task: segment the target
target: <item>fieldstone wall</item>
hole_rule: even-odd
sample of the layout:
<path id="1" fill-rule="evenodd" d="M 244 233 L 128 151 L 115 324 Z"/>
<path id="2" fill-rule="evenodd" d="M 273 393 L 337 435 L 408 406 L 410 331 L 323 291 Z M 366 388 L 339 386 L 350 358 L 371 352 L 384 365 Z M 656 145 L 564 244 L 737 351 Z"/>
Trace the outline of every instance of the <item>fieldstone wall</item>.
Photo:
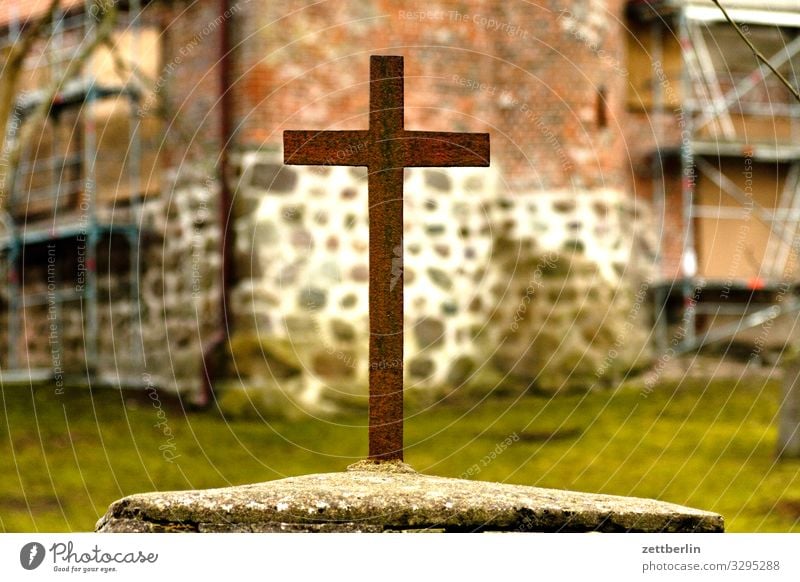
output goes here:
<path id="1" fill-rule="evenodd" d="M 646 235 L 647 212 L 618 190 L 508 193 L 495 169 L 407 169 L 405 180 L 404 272 L 406 327 L 405 372 L 409 394 L 432 399 L 454 390 L 563 390 L 611 384 L 649 358 L 645 301 L 654 241 Z M 368 369 L 368 242 L 366 169 L 286 167 L 277 152 L 248 152 L 236 158 L 237 175 L 231 221 L 237 282 L 231 294 L 233 332 L 225 371 L 235 388 L 254 389 L 263 407 L 284 413 L 295 408 L 323 413 L 366 404 Z M 102 245 L 98 263 L 98 354 L 90 364 L 101 376 L 127 383 L 146 383 L 172 390 L 196 391 L 200 386 L 202 351 L 219 327 L 219 183 L 199 173 L 168 179 L 166 194 L 147 201 L 142 212 L 139 313 L 130 302 L 129 251 L 127 244 Z M 85 313 L 77 301 L 59 305 L 59 325 L 51 343 L 52 305 L 28 307 L 18 349 L 23 367 L 57 367 L 65 374 L 84 374 L 87 366 Z M 26 293 L 46 293 L 49 261 L 44 257 L 25 268 Z M 68 274 L 77 250 L 62 246 L 57 252 L 59 269 Z M 231 385 L 222 381 L 220 394 L 231 400 Z M 0 346 L 7 344 L 7 326 L 0 329 Z"/>
<path id="2" fill-rule="evenodd" d="M 626 326 L 624 340 L 616 337 L 625 321 L 638 319 L 646 311 L 635 300 L 636 285 L 647 273 L 632 273 L 629 265 L 634 254 L 651 253 L 652 243 L 634 229 L 635 203 L 621 190 L 507 193 L 495 168 L 406 169 L 404 256 L 406 338 L 405 371 L 408 391 L 433 394 L 460 388 L 534 387 L 550 390 L 589 386 L 594 381 L 605 383 L 636 365 L 640 359 L 614 343 L 622 343 L 639 354 L 646 342 L 641 325 Z M 249 152 L 240 155 L 233 216 L 237 283 L 232 295 L 235 331 L 231 344 L 231 371 L 241 387 L 265 389 L 270 395 L 260 400 L 279 408 L 286 404 L 322 412 L 340 407 L 343 402 L 366 403 L 368 328 L 368 243 L 366 170 L 362 168 L 283 166 L 278 152 Z"/>
<path id="3" fill-rule="evenodd" d="M 154 386 L 173 391 L 196 393 L 200 386 L 202 348 L 219 325 L 220 264 L 218 211 L 219 181 L 195 176 L 168 179 L 165 194 L 148 200 L 142 207 L 140 229 L 133 237 L 139 260 L 138 306 L 130 275 L 131 256 L 129 240 L 122 229 L 112 238 L 102 237 L 97 247 L 97 333 L 96 354 L 92 354 L 87 302 L 77 300 L 80 291 L 87 291 L 88 233 L 26 247 L 26 258 L 20 281 L 27 304 L 17 337 L 17 369 L 52 369 L 57 386 L 84 378 L 88 369 L 96 373 L 95 379 L 125 386 Z M 8 336 L 9 286 L 3 286 L 0 320 L 0 358 L 6 371 L 9 367 Z M 127 210 L 99 209 L 98 220 L 121 225 L 131 220 Z M 76 293 L 76 300 L 56 302 L 57 294 Z M 9 264 L 2 260 L 3 270 Z"/>
<path id="4" fill-rule="evenodd" d="M 200 387 L 202 368 L 202 354 L 210 339 L 220 329 L 220 272 L 221 264 L 219 214 L 220 187 L 217 178 L 195 175 L 173 178 L 165 194 L 145 204 L 143 221 L 152 238 L 144 247 L 141 265 L 141 302 L 144 344 L 147 358 L 144 368 L 158 386 L 181 391 L 197 391 Z"/>

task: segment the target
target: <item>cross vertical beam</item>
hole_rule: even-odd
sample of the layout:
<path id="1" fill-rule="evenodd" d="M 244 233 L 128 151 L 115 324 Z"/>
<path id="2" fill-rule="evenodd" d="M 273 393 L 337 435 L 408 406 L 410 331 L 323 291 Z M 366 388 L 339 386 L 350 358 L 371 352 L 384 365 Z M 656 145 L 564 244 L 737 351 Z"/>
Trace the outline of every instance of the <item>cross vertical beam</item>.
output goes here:
<path id="1" fill-rule="evenodd" d="M 369 229 L 369 294 L 370 307 L 369 368 L 369 458 L 375 460 L 402 459 L 403 436 L 403 271 L 394 260 L 395 256 L 403 257 L 403 164 L 396 141 L 401 138 L 404 125 L 403 58 L 399 57 L 372 57 L 370 72 L 370 137 L 374 147 L 368 179 Z"/>
<path id="2" fill-rule="evenodd" d="M 370 329 L 369 352 L 369 458 L 376 461 L 403 460 L 403 452 L 403 172 L 405 167 L 489 166 L 489 134 L 410 131 L 404 130 L 404 93 L 403 58 L 398 56 L 372 56 L 370 62 L 370 106 L 368 130 L 328 131 L 284 131 L 284 160 L 285 164 L 367 166 L 369 197 L 369 310 Z"/>

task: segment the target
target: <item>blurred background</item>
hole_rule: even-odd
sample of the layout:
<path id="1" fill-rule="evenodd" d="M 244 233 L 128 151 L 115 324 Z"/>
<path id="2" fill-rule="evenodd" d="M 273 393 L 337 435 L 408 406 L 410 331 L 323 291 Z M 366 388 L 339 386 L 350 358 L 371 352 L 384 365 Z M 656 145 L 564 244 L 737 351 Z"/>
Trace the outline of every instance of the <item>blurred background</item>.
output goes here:
<path id="1" fill-rule="evenodd" d="M 7 0 L 0 7 L 0 121 L 6 129 L 0 161 L 0 376 L 3 410 L 0 420 L 0 531 L 88 531 L 112 500 L 139 491 L 215 487 L 344 468 L 366 454 L 369 274 L 366 167 L 282 165 L 284 129 L 367 129 L 370 54 L 404 55 L 406 129 L 491 133 L 491 168 L 406 168 L 404 172 L 406 459 L 416 470 L 441 475 L 663 499 L 722 513 L 731 531 L 788 531 L 800 528 L 800 403 L 797 319 L 798 224 L 800 213 L 800 102 L 796 98 L 800 11 L 793 0 L 722 0 L 734 27 L 714 1 L 563 0 L 539 3 L 474 1 L 321 3 L 255 0 Z"/>

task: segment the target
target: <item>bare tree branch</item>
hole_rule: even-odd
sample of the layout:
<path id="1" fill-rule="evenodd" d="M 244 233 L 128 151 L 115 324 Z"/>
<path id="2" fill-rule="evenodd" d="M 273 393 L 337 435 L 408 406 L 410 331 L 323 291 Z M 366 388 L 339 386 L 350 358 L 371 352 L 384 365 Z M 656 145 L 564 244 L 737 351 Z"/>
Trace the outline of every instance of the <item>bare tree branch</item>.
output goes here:
<path id="1" fill-rule="evenodd" d="M 123 79 L 130 76 L 135 77 L 139 88 L 143 94 L 157 86 L 157 80 L 151 77 L 144 72 L 133 62 L 122 54 L 112 39 L 108 38 L 105 43 L 109 50 L 117 73 Z M 170 122 L 170 131 L 175 134 L 185 143 L 191 143 L 196 139 L 196 135 L 182 123 L 180 118 L 170 117 L 170 113 L 156 92 L 150 96 L 156 103 L 155 107 L 144 106 L 147 111 L 153 111 L 157 117 L 166 122 Z"/>
<path id="2" fill-rule="evenodd" d="M 723 6 L 716 0 L 712 0 L 714 3 L 722 12 L 727 21 L 731 24 L 738 34 L 751 50 L 758 60 L 768 67 L 776 76 L 790 91 L 796 100 L 800 101 L 800 93 L 769 61 L 751 41 L 747 37 L 735 21 L 733 21 Z"/>
<path id="3" fill-rule="evenodd" d="M 38 122 L 46 118 L 52 106 L 54 100 L 66 82 L 77 75 L 90 56 L 110 37 L 116 23 L 117 10 L 114 4 L 105 2 L 98 2 L 100 20 L 96 26 L 91 40 L 85 43 L 77 55 L 68 62 L 57 78 L 44 93 L 41 100 L 32 112 L 26 118 L 18 137 L 13 144 L 7 144 L 6 149 L 8 159 L 4 184 L 2 184 L 3 192 L 9 193 L 13 191 L 14 182 L 19 165 L 22 151 L 32 137 Z M 87 18 L 92 17 L 87 14 Z"/>
<path id="4" fill-rule="evenodd" d="M 109 37 L 104 40 L 103 44 L 108 48 L 116 71 L 123 78 L 129 76 L 134 77 L 139 86 L 138 88 L 144 92 L 149 87 L 154 87 L 156 83 L 155 79 L 151 78 L 147 75 L 134 63 L 124 57 L 121 53 L 111 37 Z"/>
<path id="5" fill-rule="evenodd" d="M 61 0 L 51 0 L 45 13 L 24 30 L 19 38 L 7 48 L 0 78 L 0 143 L 4 143 L 5 152 L 5 132 L 12 114 L 25 59 L 28 55 L 36 39 L 38 39 L 44 30 L 51 23 Z"/>

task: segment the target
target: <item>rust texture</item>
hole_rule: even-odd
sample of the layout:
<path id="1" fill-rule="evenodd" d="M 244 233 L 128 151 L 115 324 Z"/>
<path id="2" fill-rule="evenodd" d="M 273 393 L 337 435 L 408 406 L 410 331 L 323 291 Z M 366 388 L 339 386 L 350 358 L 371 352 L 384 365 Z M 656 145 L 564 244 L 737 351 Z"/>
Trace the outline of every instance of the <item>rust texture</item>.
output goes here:
<path id="1" fill-rule="evenodd" d="M 369 361 L 369 459 L 381 461 L 403 459 L 403 282 L 402 275 L 403 223 L 403 168 L 411 167 L 489 166 L 489 134 L 410 131 L 404 130 L 404 91 L 403 56 L 372 56 L 370 62 L 370 104 L 369 127 L 368 131 L 284 131 L 284 163 L 298 165 L 333 165 L 364 166 L 368 167 L 369 211 L 369 308 L 370 330 Z"/>

